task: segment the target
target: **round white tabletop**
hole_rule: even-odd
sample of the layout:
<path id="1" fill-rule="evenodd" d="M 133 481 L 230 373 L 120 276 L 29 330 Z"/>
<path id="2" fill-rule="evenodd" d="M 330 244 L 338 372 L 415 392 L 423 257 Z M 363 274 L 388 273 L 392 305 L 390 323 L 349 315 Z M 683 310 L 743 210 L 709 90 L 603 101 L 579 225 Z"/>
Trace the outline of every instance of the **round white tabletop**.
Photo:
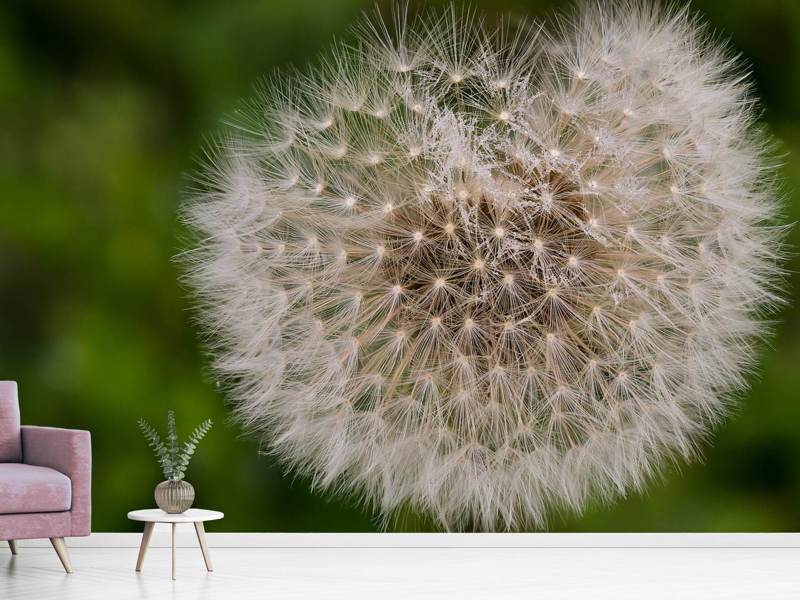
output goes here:
<path id="1" fill-rule="evenodd" d="M 224 516 L 223 512 L 201 509 L 189 509 L 183 513 L 173 514 L 167 513 L 159 509 L 144 509 L 129 512 L 127 516 L 131 520 L 149 522 L 172 523 L 192 523 L 222 519 Z"/>

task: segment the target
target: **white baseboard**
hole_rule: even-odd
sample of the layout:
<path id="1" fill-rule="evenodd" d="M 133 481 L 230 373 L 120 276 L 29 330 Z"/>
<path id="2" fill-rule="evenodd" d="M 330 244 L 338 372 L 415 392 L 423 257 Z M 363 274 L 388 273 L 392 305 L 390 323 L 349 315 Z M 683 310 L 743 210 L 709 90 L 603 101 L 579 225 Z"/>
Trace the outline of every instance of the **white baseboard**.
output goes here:
<path id="1" fill-rule="evenodd" d="M 524 533 L 518 534 L 496 533 L 479 534 L 431 533 L 225 533 L 209 532 L 207 536 L 209 546 L 217 547 L 288 548 L 346 548 L 350 547 L 437 548 L 518 548 L 630 547 L 639 548 L 691 548 L 714 547 L 749 548 L 800 548 L 800 533 Z M 68 546 L 77 548 L 138 547 L 142 535 L 137 533 L 95 533 L 87 537 L 68 539 Z M 171 543 L 169 524 L 157 524 L 150 547 L 168 547 Z M 187 524 L 178 528 L 177 545 L 183 547 L 196 547 L 197 541 L 193 528 Z M 49 540 L 19 540 L 19 547 L 50 547 Z"/>

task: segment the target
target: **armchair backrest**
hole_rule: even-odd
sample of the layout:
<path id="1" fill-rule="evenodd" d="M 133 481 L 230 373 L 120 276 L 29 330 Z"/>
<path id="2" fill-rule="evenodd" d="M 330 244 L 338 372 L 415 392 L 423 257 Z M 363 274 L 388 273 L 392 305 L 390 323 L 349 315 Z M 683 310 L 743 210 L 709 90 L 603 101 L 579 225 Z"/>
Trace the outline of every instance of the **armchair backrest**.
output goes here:
<path id="1" fill-rule="evenodd" d="M 21 462 L 22 457 L 21 442 L 20 416 L 18 400 L 18 392 L 17 383 L 13 381 L 0 381 L 0 462 Z"/>

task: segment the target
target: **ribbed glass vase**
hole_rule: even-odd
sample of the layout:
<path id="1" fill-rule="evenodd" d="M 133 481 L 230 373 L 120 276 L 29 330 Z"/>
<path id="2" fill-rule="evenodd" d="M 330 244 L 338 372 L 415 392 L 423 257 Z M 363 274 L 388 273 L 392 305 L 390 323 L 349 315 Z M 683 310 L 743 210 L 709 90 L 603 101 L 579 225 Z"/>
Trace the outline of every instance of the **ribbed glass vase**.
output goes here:
<path id="1" fill-rule="evenodd" d="M 157 506 L 165 512 L 172 514 L 177 514 L 182 513 L 189 509 L 194 501 L 195 493 L 193 486 L 189 482 L 182 480 L 165 480 L 157 485 L 155 489 L 154 495 Z"/>

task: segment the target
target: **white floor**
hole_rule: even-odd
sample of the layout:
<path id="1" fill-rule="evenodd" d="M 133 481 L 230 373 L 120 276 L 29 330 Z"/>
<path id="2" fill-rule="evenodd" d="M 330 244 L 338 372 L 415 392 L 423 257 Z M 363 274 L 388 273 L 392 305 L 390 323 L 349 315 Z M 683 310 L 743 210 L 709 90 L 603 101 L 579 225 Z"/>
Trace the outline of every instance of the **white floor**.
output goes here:
<path id="1" fill-rule="evenodd" d="M 0 547 L 0 600 L 50 600 L 206 599 L 295 598 L 366 598 L 382 600 L 389 598 L 534 598 L 648 599 L 726 599 L 800 599 L 800 548 L 528 548 L 300 548 L 215 548 L 210 540 L 215 572 L 206 574 L 198 548 L 178 547 L 177 582 L 170 579 L 170 548 L 150 547 L 141 574 L 134 573 L 137 548 L 72 547 L 70 551 L 75 574 L 65 575 L 53 550 L 45 547 L 21 547 L 18 555 L 12 557 L 7 547 Z"/>

